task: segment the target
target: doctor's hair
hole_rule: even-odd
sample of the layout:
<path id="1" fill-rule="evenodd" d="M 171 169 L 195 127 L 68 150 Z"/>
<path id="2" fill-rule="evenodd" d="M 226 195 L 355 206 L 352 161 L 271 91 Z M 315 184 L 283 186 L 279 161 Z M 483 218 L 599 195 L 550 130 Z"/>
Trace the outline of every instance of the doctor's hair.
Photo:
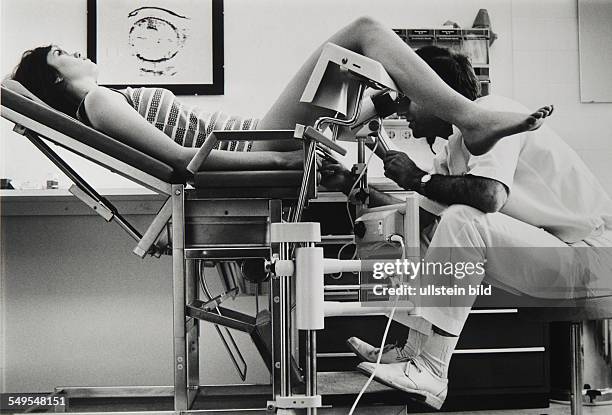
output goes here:
<path id="1" fill-rule="evenodd" d="M 13 72 L 11 78 L 20 83 L 31 92 L 43 101 L 55 109 L 75 118 L 79 103 L 72 99 L 66 92 L 66 85 L 64 81 L 56 82 L 61 78 L 58 71 L 47 63 L 47 55 L 52 50 L 52 45 L 43 46 L 24 52 L 19 63 Z"/>
<path id="2" fill-rule="evenodd" d="M 456 91 L 470 100 L 474 100 L 481 96 L 481 92 L 480 83 L 476 75 L 468 57 L 449 49 L 436 46 L 425 46 L 416 51 L 417 55 L 421 57 L 440 77 L 447 84 Z"/>

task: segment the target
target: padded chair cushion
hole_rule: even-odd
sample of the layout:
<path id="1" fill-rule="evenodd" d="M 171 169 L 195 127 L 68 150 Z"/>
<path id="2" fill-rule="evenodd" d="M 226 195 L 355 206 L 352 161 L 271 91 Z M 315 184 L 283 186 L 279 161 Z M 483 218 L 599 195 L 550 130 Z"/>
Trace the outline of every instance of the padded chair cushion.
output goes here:
<path id="1" fill-rule="evenodd" d="M 185 183 L 185 178 L 180 176 L 172 167 L 156 159 L 78 121 L 50 107 L 33 94 L 17 81 L 6 80 L 2 83 L 1 94 L 2 106 L 10 109 L 106 154 L 168 183 Z M 292 198 L 297 196 L 303 175 L 303 171 L 212 171 L 197 173 L 194 178 L 194 187 L 208 190 L 207 194 L 228 197 L 273 197 Z M 95 162 L 97 161 L 86 154 L 81 155 Z M 52 141 L 52 137 L 45 137 Z"/>
<path id="2" fill-rule="evenodd" d="M 126 163 L 163 181 L 171 183 L 181 183 L 185 180 L 177 174 L 172 167 L 140 151 L 134 149 L 116 140 L 105 134 L 87 126 L 79 121 L 56 110 L 43 103 L 24 87 L 16 81 L 6 81 L 2 83 L 1 94 L 1 105 L 10 109 L 97 150 Z M 45 137 L 52 141 L 52 137 Z M 86 153 L 81 156 L 88 157 Z M 90 158 L 93 162 L 97 161 Z"/>

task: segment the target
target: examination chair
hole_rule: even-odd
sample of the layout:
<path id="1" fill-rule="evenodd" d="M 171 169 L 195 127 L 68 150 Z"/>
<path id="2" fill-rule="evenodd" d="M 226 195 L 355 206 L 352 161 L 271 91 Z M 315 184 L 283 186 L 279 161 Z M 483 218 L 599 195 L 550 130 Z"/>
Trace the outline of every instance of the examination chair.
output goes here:
<path id="1" fill-rule="evenodd" d="M 380 127 L 380 121 L 364 127 L 371 120 L 388 114 L 393 100 L 386 94 L 374 99 L 361 112 L 365 89 L 369 87 L 387 91 L 395 86 L 380 64 L 330 43 L 324 50 L 301 100 L 332 109 L 341 114 L 336 118 L 319 119 L 314 126 L 296 126 L 295 130 L 253 131 L 214 131 L 206 140 L 188 167 L 194 177 L 186 178 L 168 165 L 49 107 L 16 81 L 3 81 L 1 91 L 1 116 L 15 124 L 14 131 L 24 136 L 74 182 L 69 191 L 108 221 L 114 221 L 136 241 L 133 253 L 140 257 L 172 254 L 173 301 L 174 387 L 58 388 L 55 393 L 75 398 L 173 396 L 175 411 L 190 411 L 197 396 L 233 396 L 265 393 L 270 399 L 266 409 L 286 413 L 305 407 L 313 415 L 321 404 L 321 396 L 317 394 L 316 349 L 315 330 L 322 329 L 323 309 L 323 273 L 313 288 L 318 292 L 318 306 L 305 311 L 303 304 L 297 303 L 297 327 L 306 333 L 300 345 L 306 347 L 308 359 L 302 372 L 293 357 L 291 342 L 296 333 L 292 321 L 292 278 L 307 268 L 299 266 L 299 254 L 294 264 L 293 255 L 301 249 L 303 259 L 311 251 L 316 253 L 314 261 L 322 267 L 323 259 L 314 245 L 321 242 L 319 224 L 299 224 L 305 206 L 316 194 L 316 156 L 334 151 L 344 155 L 346 151 L 334 141 L 340 135 L 351 135 L 350 128 L 366 130 L 359 137 L 359 168 L 364 169 L 365 144 Z M 212 322 L 220 333 L 221 327 L 235 329 L 249 334 L 271 373 L 271 385 L 244 385 L 205 387 L 199 384 L 198 363 L 200 320 Z M 165 202 L 146 231 L 142 234 L 57 154 L 48 142 L 64 148 L 166 197 Z M 305 158 L 304 171 L 199 171 L 217 142 L 225 140 L 273 140 L 296 139 L 303 141 Z M 238 279 L 244 278 L 257 282 L 268 281 L 269 312 L 251 316 L 223 307 L 221 302 L 237 293 Z M 215 264 L 226 288 L 219 296 L 211 295 L 197 272 L 203 263 Z M 238 353 L 231 353 L 233 362 L 244 380 L 244 361 Z M 222 339 L 228 351 L 237 349 L 228 331 Z M 334 131 L 334 139 L 327 138 L 322 132 L 327 125 Z M 350 270 L 360 270 L 357 261 L 348 261 Z M 359 190 L 368 189 L 364 173 Z M 359 313 L 364 311 L 355 304 L 348 312 Z M 337 263 L 333 263 L 333 273 L 343 268 Z M 379 313 L 384 310 L 372 308 L 368 312 Z M 207 298 L 200 300 L 200 289 Z"/>
<path id="2" fill-rule="evenodd" d="M 188 409 L 195 398 L 198 382 L 198 348 L 199 320 L 213 322 L 242 378 L 246 377 L 246 365 L 227 328 L 243 331 L 250 336 L 271 373 L 277 388 L 280 381 L 280 370 L 271 363 L 278 354 L 279 345 L 270 343 L 279 329 L 278 303 L 271 302 L 270 309 L 253 316 L 224 308 L 221 304 L 225 298 L 236 295 L 240 284 L 236 277 L 245 277 L 255 282 L 263 282 L 266 278 L 262 261 L 270 258 L 274 251 L 269 238 L 269 224 L 281 221 L 288 207 L 296 203 L 303 177 L 303 171 L 250 171 L 246 174 L 236 171 L 195 172 L 189 183 L 170 166 L 140 151 L 136 150 L 49 107 L 16 81 L 3 81 L 1 92 L 2 116 L 15 124 L 14 131 L 25 136 L 63 172 L 74 182 L 69 191 L 89 206 L 107 221 L 114 221 L 137 242 L 133 252 L 139 256 L 169 254 L 173 255 L 174 335 L 174 388 L 127 388 L 133 393 L 142 396 L 174 395 L 176 409 Z M 168 198 L 151 224 L 143 234 L 130 224 L 113 205 L 86 182 L 58 155 L 46 141 L 62 147 Z M 202 291 L 209 294 L 205 301 L 198 300 L 198 266 L 204 261 L 215 264 L 226 288 L 225 292 L 217 296 L 211 295 L 203 285 Z M 294 131 L 217 131 L 205 145 L 210 150 L 218 140 L 293 139 Z M 77 397 L 127 396 L 120 388 L 80 388 L 58 392 Z M 302 381 L 296 364 L 292 362 L 294 384 Z M 280 282 L 276 279 L 270 282 L 272 293 L 278 295 Z"/>

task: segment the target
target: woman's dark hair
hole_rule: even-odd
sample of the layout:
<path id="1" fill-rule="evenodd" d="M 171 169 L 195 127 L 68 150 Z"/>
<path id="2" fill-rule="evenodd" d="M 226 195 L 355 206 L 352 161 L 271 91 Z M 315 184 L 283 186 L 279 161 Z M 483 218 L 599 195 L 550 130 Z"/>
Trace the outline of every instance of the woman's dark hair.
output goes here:
<path id="1" fill-rule="evenodd" d="M 456 52 L 449 49 L 436 46 L 425 46 L 415 52 L 453 89 L 470 100 L 474 100 L 480 96 L 481 92 L 480 83 L 467 56 Z"/>
<path id="2" fill-rule="evenodd" d="M 58 71 L 47 63 L 47 55 L 51 51 L 52 45 L 39 47 L 24 52 L 19 63 L 13 73 L 12 78 L 20 83 L 39 98 L 52 107 L 72 117 L 75 117 L 79 104 L 66 93 L 66 86 L 64 81 L 56 82 L 60 77 Z"/>

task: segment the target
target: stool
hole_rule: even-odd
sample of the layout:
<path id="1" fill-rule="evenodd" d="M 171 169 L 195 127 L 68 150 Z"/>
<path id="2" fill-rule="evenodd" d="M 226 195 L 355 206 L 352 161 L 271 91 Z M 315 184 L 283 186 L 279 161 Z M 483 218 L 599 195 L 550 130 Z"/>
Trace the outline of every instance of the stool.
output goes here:
<path id="1" fill-rule="evenodd" d="M 582 407 L 583 371 L 582 360 L 583 356 L 582 349 L 582 325 L 584 321 L 606 319 L 612 318 L 612 296 L 573 301 L 574 306 L 566 307 L 520 308 L 519 315 L 523 318 L 539 321 L 552 322 L 570 322 L 571 372 L 570 398 L 571 412 L 572 415 L 582 415 Z"/>

